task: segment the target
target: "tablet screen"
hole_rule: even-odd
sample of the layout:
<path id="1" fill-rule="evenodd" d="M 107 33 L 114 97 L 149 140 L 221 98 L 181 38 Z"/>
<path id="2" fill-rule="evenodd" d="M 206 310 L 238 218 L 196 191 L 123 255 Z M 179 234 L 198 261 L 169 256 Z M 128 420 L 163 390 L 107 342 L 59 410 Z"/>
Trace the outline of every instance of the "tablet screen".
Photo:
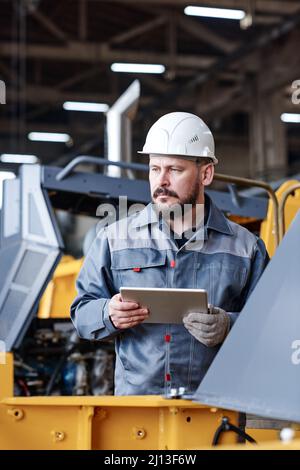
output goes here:
<path id="1" fill-rule="evenodd" d="M 207 292 L 201 289 L 185 289 L 163 288 L 145 288 L 121 287 L 120 290 L 122 300 L 127 301 L 135 301 L 142 307 L 147 307 L 150 313 L 148 318 L 143 323 L 168 323 L 181 324 L 184 316 L 191 312 L 197 312 L 208 313 Z"/>

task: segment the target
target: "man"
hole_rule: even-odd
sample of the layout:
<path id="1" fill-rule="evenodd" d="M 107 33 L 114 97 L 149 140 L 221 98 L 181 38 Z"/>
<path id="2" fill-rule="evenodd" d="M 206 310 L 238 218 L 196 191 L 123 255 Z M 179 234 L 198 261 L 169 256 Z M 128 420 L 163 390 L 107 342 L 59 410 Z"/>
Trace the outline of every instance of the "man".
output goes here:
<path id="1" fill-rule="evenodd" d="M 142 153 L 149 154 L 150 184 L 153 202 L 142 211 L 107 227 L 98 234 L 87 256 L 77 281 L 78 296 L 71 307 L 71 317 L 79 335 L 85 339 L 98 340 L 110 337 L 116 337 L 115 395 L 167 394 L 171 388 L 183 387 L 188 395 L 195 391 L 261 275 L 269 258 L 263 242 L 244 228 L 228 220 L 203 191 L 213 181 L 214 166 L 218 161 L 214 154 L 214 142 L 210 130 L 200 118 L 192 114 L 176 112 L 163 116 L 150 129 Z M 119 291 L 120 286 L 143 287 L 198 288 L 206 289 L 211 307 L 211 313 L 194 312 L 186 316 L 182 325 L 170 324 L 147 324 L 148 310 L 133 302 L 122 301 Z M 180 216 L 166 217 L 172 208 L 184 208 L 186 204 L 189 210 L 187 219 Z M 204 208 L 204 226 L 197 214 Z M 127 229 L 127 237 L 118 237 L 125 225 Z"/>

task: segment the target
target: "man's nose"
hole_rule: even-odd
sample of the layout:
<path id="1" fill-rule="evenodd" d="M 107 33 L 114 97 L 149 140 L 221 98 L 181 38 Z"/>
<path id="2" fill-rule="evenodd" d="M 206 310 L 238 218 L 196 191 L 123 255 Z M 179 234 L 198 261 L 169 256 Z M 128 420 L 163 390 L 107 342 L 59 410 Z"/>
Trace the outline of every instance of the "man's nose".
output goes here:
<path id="1" fill-rule="evenodd" d="M 159 177 L 158 182 L 159 186 L 168 186 L 170 182 L 169 181 L 168 175 L 166 171 L 161 171 Z"/>

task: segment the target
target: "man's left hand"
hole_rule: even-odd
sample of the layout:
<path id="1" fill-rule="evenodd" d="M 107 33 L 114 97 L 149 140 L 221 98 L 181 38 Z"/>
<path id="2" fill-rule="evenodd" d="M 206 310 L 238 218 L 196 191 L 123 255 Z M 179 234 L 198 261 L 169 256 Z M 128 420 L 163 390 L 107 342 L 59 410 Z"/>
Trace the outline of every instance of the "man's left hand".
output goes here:
<path id="1" fill-rule="evenodd" d="M 212 347 L 222 342 L 228 334 L 230 327 L 230 321 L 228 313 L 224 310 L 210 305 L 208 310 L 212 313 L 206 314 L 208 313 L 193 312 L 189 313 L 183 320 L 184 325 L 191 334 L 199 341 L 208 347 Z"/>

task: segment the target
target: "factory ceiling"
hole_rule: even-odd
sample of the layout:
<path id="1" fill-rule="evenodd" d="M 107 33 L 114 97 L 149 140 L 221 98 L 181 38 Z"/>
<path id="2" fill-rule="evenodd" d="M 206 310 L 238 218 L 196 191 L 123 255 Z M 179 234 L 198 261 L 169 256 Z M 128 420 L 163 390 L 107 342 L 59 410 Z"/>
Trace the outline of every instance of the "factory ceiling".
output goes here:
<path id="1" fill-rule="evenodd" d="M 241 116 L 248 116 L 257 99 L 276 95 L 278 105 L 284 113 L 294 110 L 290 97 L 292 82 L 300 77 L 300 56 L 298 50 L 300 31 L 300 0 L 206 0 L 202 2 L 191 2 L 180 0 L 118 0 L 66 0 L 62 1 L 44 0 L 1 0 L 0 29 L 0 78 L 7 84 L 7 104 L 0 109 L 0 134 L 13 147 L 16 141 L 24 142 L 29 131 L 36 130 L 67 132 L 76 135 L 73 148 L 60 150 L 64 161 L 83 151 L 94 152 L 103 142 L 105 117 L 86 116 L 87 113 L 69 113 L 61 107 L 65 101 L 105 102 L 110 106 L 137 76 L 141 83 L 142 94 L 133 139 L 139 143 L 147 128 L 160 114 L 177 109 L 198 113 L 215 128 L 234 134 L 235 129 L 242 132 Z M 251 21 L 249 25 L 234 21 L 194 17 L 184 15 L 184 7 L 192 4 L 244 9 Z M 109 68 L 113 62 L 135 62 L 163 64 L 166 68 L 164 75 L 129 74 L 115 73 Z M 54 151 L 53 159 L 48 155 L 47 160 L 60 161 Z"/>

